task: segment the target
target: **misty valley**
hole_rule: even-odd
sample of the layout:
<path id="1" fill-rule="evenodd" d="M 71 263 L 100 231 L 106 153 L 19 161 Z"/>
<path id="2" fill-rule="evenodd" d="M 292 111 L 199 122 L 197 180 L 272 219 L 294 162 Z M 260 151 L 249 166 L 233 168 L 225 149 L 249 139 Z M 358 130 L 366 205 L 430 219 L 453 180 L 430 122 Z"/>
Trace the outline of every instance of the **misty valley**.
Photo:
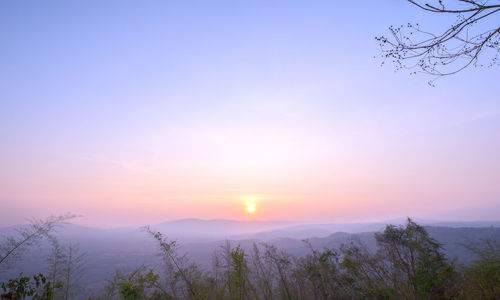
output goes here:
<path id="1" fill-rule="evenodd" d="M 118 299 L 364 299 L 369 298 L 410 299 L 416 295 L 423 298 L 493 298 L 499 287 L 500 222 L 424 222 L 420 225 L 410 220 L 393 220 L 390 226 L 385 223 L 303 224 L 288 222 L 271 222 L 185 219 L 167 222 L 148 227 L 130 227 L 103 229 L 75 225 L 58 218 L 47 221 L 39 220 L 33 224 L 0 228 L 2 239 L 1 249 L 0 278 L 5 296 L 23 284 L 41 299 Z M 20 279 L 33 277 L 41 273 L 50 285 L 50 298 L 43 287 L 34 285 L 34 281 L 21 283 Z M 27 245 L 21 245 L 11 253 L 7 251 L 24 238 L 28 236 Z"/>

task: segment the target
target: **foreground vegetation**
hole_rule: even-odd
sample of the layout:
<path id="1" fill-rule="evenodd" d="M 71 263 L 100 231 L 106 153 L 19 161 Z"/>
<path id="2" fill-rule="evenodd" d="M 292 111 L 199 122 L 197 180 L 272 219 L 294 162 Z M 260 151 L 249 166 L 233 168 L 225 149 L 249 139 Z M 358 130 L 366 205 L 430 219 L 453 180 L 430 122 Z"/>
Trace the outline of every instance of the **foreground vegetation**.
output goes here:
<path id="1" fill-rule="evenodd" d="M 246 251 L 240 247 L 231 247 L 229 243 L 214 254 L 212 268 L 208 271 L 190 262 L 189 258 L 179 253 L 176 242 L 169 240 L 160 233 L 148 228 L 144 230 L 157 241 L 162 258 L 163 265 L 153 267 L 141 266 L 132 272 L 116 274 L 107 284 L 105 289 L 97 299 L 121 299 L 125 300 L 142 299 L 500 299 L 500 243 L 488 240 L 480 247 L 467 246 L 476 257 L 475 262 L 468 266 L 458 266 L 446 258 L 441 245 L 431 238 L 423 227 L 409 219 L 404 226 L 387 225 L 383 232 L 376 234 L 377 251 L 370 251 L 358 241 L 343 245 L 338 249 L 315 249 L 311 247 L 308 255 L 301 257 L 294 256 L 268 244 L 254 244 L 252 251 Z M 74 245 L 62 248 L 48 232 L 60 219 L 53 219 L 48 228 L 41 222 L 24 236 L 30 243 L 44 236 L 51 238 L 53 251 L 47 261 L 50 266 L 48 274 L 13 279 L 1 285 L 4 299 L 81 299 L 75 287 L 78 283 L 78 275 L 84 267 L 83 259 Z M 4 251 L 9 247 L 2 247 L 0 267 L 15 251 Z M 21 249 L 23 239 L 10 241 L 10 245 Z"/>

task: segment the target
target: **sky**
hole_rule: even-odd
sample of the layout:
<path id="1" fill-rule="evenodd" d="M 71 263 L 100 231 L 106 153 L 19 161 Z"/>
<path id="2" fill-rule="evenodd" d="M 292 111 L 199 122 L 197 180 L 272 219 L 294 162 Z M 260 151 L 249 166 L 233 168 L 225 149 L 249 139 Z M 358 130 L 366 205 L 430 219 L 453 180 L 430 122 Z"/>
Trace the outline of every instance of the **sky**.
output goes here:
<path id="1" fill-rule="evenodd" d="M 431 29 L 443 28 L 450 20 L 424 13 L 402 0 L 360 1 L 4 1 L 0 3 L 0 219 L 0 226 L 21 223 L 30 216 L 41 217 L 69 212 L 84 216 L 75 223 L 106 227 L 151 224 L 182 218 L 253 220 L 292 220 L 316 222 L 350 222 L 382 220 L 407 216 L 437 220 L 497 220 L 500 203 L 500 112 L 499 86 L 500 68 L 473 68 L 437 81 L 435 88 L 428 85 L 429 76 L 395 72 L 390 63 L 382 67 L 376 37 L 388 33 L 388 26 L 417 22 Z"/>

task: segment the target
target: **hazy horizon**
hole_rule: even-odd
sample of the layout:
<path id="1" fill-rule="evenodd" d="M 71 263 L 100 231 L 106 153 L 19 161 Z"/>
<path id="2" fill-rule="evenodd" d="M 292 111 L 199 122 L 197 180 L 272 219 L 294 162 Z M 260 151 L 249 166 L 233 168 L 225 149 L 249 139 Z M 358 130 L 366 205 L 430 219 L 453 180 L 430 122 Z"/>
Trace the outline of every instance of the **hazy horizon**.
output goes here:
<path id="1" fill-rule="evenodd" d="M 154 226 L 169 223 L 184 222 L 188 221 L 199 222 L 233 222 L 253 224 L 266 223 L 278 223 L 285 227 L 289 226 L 310 225 L 333 225 L 366 224 L 382 224 L 387 225 L 391 224 L 395 225 L 404 223 L 409 218 L 424 225 L 430 225 L 444 223 L 470 224 L 477 223 L 496 223 L 500 222 L 499 218 L 485 219 L 469 219 L 465 218 L 455 219 L 451 218 L 433 219 L 423 218 L 411 216 L 398 216 L 389 218 L 373 219 L 364 218 L 359 220 L 349 220 L 345 221 L 337 220 L 299 219 L 295 220 L 287 219 L 262 219 L 254 218 L 238 219 L 210 218 L 198 218 L 190 217 L 162 220 L 155 222 L 134 223 L 112 224 L 97 224 L 85 221 L 85 216 L 80 215 L 63 222 L 67 224 L 77 225 L 91 228 L 104 229 L 139 228 L 146 226 Z M 0 224 L 0 227 L 7 227 L 28 224 L 34 218 L 42 218 L 58 215 L 53 214 L 49 215 L 31 216 L 25 217 L 20 223 Z"/>
<path id="2" fill-rule="evenodd" d="M 1 226 L 19 224 L 29 217 L 41 217 L 69 212 L 84 215 L 73 222 L 89 226 L 106 227 L 151 224 L 183 218 L 246 220 L 288 220 L 300 222 L 369 222 L 408 217 L 444 221 L 498 221 L 500 208 L 500 100 L 497 91 L 500 68 L 469 68 L 451 77 L 438 80 L 435 88 L 428 86 L 426 75 L 411 75 L 380 64 L 378 44 L 374 37 L 386 34 L 388 26 L 418 22 L 437 29 L 446 25 L 440 17 L 416 9 L 405 1 L 362 1 L 350 2 L 320 1 L 191 2 L 148 1 L 64 2 L 0 2 L 0 177 Z"/>

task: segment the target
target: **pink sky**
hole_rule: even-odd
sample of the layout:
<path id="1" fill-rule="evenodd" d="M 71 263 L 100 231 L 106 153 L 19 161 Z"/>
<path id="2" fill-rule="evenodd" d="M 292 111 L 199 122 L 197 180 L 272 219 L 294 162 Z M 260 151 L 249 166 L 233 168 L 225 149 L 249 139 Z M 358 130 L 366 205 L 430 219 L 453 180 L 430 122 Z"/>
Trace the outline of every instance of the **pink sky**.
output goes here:
<path id="1" fill-rule="evenodd" d="M 210 5 L 180 2 L 120 3 L 120 10 L 112 1 L 104 3 L 83 2 L 65 5 L 30 3 L 30 10 L 14 2 L 0 4 L 1 47 L 0 52 L 0 225 L 21 223 L 28 217 L 70 212 L 83 215 L 76 223 L 100 226 L 142 225 L 182 218 L 257 220 L 297 220 L 317 222 L 374 221 L 407 216 L 430 219 L 463 220 L 497 220 L 500 207 L 500 103 L 497 90 L 500 68 L 476 68 L 439 81 L 434 89 L 427 85 L 428 77 L 397 73 L 390 67 L 380 67 L 377 44 L 373 37 L 387 32 L 387 26 L 415 20 L 429 26 L 438 26 L 438 20 L 402 1 L 314 2 L 215 2 Z M 257 213 L 250 215 L 244 210 L 250 196 L 256 203 Z"/>

